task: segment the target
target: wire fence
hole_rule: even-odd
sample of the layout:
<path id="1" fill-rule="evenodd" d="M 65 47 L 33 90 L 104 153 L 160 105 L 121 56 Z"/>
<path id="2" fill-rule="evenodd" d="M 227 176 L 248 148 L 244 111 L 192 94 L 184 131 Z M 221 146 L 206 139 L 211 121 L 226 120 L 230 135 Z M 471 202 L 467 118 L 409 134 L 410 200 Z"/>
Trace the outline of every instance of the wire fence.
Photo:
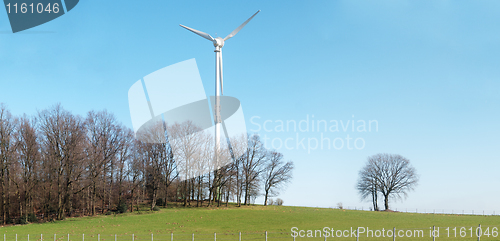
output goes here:
<path id="1" fill-rule="evenodd" d="M 408 213 L 434 214 L 438 214 L 461 215 L 471 215 L 494 216 L 500 216 L 500 211 L 496 210 L 474 210 L 470 209 L 470 210 L 463 209 L 457 210 L 459 209 L 424 209 L 412 208 L 408 208 L 400 209 L 396 208 L 390 211 Z M 349 206 L 347 207 L 343 207 L 340 209 L 352 210 L 368 211 L 372 211 L 373 209 L 369 207 L 365 207 Z M 334 209 L 338 209 L 340 208 L 336 208 L 330 207 Z"/>
<path id="2" fill-rule="evenodd" d="M 408 241 L 417 240 L 438 241 L 467 240 L 500 240 L 498 233 L 500 224 L 496 226 L 486 225 L 454 227 L 443 227 L 435 226 L 423 228 L 406 228 L 402 229 L 395 227 L 391 228 L 371 229 L 367 227 L 360 227 L 334 230 L 336 229 L 325 228 L 317 230 L 301 230 L 292 228 L 289 232 L 275 232 L 219 233 L 154 233 L 137 235 L 135 234 L 74 234 L 32 235 L 4 234 L 4 241 L 95 241 L 212 241 L 235 241 L 258 240 L 262 241 L 281 240 L 297 241 L 298 240 L 308 240 L 323 241 L 342 239 L 340 240 L 359 241 L 384 240 L 391 241 L 401 240 Z"/>

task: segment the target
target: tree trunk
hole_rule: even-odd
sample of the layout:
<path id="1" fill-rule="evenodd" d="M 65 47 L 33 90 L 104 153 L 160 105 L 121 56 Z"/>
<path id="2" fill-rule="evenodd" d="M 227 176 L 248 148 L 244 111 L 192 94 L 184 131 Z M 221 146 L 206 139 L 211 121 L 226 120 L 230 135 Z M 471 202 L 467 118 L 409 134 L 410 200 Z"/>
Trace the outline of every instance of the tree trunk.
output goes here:
<path id="1" fill-rule="evenodd" d="M 372 201 L 373 207 L 374 209 L 372 210 L 376 211 L 379 211 L 378 204 L 378 198 L 377 193 L 376 191 L 372 191 Z"/>
<path id="2" fill-rule="evenodd" d="M 388 200 L 389 202 L 389 197 L 390 196 L 386 195 L 385 194 L 384 199 L 385 210 L 389 210 L 389 205 Z"/>
<path id="3" fill-rule="evenodd" d="M 186 208 L 187 204 L 187 200 L 189 195 L 188 186 L 188 180 L 183 181 L 185 182 L 184 187 L 184 205 Z"/>
<path id="4" fill-rule="evenodd" d="M 231 189 L 227 188 L 226 195 L 226 207 L 228 207 L 229 196 L 230 194 L 230 190 Z"/>
<path id="5" fill-rule="evenodd" d="M 247 205 L 248 195 L 249 191 L 248 182 L 246 182 L 245 185 L 245 189 L 244 200 L 244 204 L 242 205 Z"/>
<path id="6" fill-rule="evenodd" d="M 5 225 L 7 220 L 6 219 L 5 202 L 5 190 L 6 190 L 5 186 L 4 175 L 3 170 L 1 170 L 2 172 L 1 184 L 2 188 L 1 198 L 0 202 L 1 206 L 2 218 L 3 224 Z"/>

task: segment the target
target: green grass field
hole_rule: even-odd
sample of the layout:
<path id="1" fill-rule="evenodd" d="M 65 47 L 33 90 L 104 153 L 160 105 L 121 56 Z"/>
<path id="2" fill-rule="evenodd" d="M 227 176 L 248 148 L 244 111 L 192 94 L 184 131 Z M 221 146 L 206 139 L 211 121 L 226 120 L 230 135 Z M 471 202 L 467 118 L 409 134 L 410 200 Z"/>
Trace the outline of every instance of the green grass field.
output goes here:
<path id="1" fill-rule="evenodd" d="M 240 238 L 237 233 L 242 232 L 242 240 L 265 240 L 264 232 L 268 230 L 268 240 L 274 240 L 281 239 L 292 240 L 291 231 L 292 226 L 304 230 L 315 230 L 327 227 L 337 230 L 342 230 L 359 227 L 367 227 L 373 230 L 390 229 L 394 227 L 399 230 L 415 229 L 424 230 L 424 237 L 414 238 L 395 238 L 399 240 L 433 240 L 429 235 L 429 227 L 435 226 L 440 228 L 440 237 L 435 240 L 477 240 L 477 237 L 470 237 L 469 227 L 476 227 L 480 224 L 491 232 L 493 227 L 500 228 L 500 216 L 481 216 L 401 213 L 395 212 L 377 212 L 281 206 L 247 206 L 249 207 L 191 208 L 169 208 L 154 212 L 130 213 L 119 215 L 73 218 L 49 223 L 8 226 L 0 228 L 5 235 L 7 241 L 14 241 L 17 233 L 19 241 L 26 241 L 29 233 L 30 240 L 40 240 L 40 234 L 43 234 L 43 240 L 53 240 L 55 233 L 58 241 L 68 241 L 68 234 L 71 241 L 82 240 L 85 233 L 85 240 L 97 240 L 97 233 L 102 241 L 113 241 L 116 233 L 118 241 L 126 240 L 131 241 L 134 233 L 134 241 L 151 240 L 151 233 L 155 240 L 171 240 L 171 233 L 174 233 L 174 240 L 192 240 L 193 232 L 196 240 L 214 240 L 214 232 L 217 232 L 217 241 L 230 240 L 236 241 Z M 389 237 L 368 237 L 362 233 L 359 240 L 393 240 Z M 446 227 L 450 227 L 450 235 L 453 236 L 453 227 L 457 227 L 457 238 L 446 237 Z M 466 237 L 460 237 L 460 227 L 466 227 Z M 296 238 L 302 240 L 324 240 L 323 236 L 314 238 Z M 483 236 L 480 240 L 500 240 L 500 237 L 487 237 Z M 356 240 L 356 237 L 340 238 L 336 237 L 331 239 Z"/>

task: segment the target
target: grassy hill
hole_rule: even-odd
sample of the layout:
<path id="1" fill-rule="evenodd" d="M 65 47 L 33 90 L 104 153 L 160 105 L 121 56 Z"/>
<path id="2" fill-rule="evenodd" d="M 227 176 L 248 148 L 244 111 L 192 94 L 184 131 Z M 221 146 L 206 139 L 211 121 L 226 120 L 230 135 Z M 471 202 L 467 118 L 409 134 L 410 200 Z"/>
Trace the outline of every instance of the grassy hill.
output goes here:
<path id="1" fill-rule="evenodd" d="M 395 212 L 378 212 L 282 206 L 247 206 L 249 207 L 191 208 L 169 208 L 154 212 L 131 213 L 116 215 L 76 218 L 48 223 L 10 226 L 5 226 L 0 229 L 5 235 L 7 241 L 15 240 L 15 234 L 18 234 L 18 240 L 27 241 L 28 233 L 31 241 L 40 239 L 43 233 L 43 240 L 53 240 L 55 233 L 57 241 L 63 241 L 70 240 L 82 240 L 85 233 L 85 240 L 98 240 L 97 233 L 102 241 L 113 241 L 116 233 L 118 241 L 126 240 L 131 241 L 134 233 L 134 241 L 151 240 L 151 234 L 155 235 L 153 240 L 171 240 L 171 233 L 174 233 L 174 240 L 192 240 L 193 232 L 196 240 L 214 240 L 214 232 L 216 232 L 218 241 L 228 240 L 239 241 L 238 233 L 242 232 L 242 240 L 265 240 L 264 232 L 268 230 L 268 240 L 274 240 L 278 239 L 291 240 L 291 228 L 296 227 L 300 230 L 322 230 L 325 226 L 337 230 L 342 230 L 360 227 L 367 227 L 372 230 L 389 230 L 395 227 L 399 230 L 423 230 L 424 237 L 415 238 L 397 237 L 396 240 L 433 240 L 429 235 L 429 227 L 435 226 L 440 228 L 440 237 L 435 240 L 477 240 L 476 236 L 471 239 L 469 227 L 476 228 L 479 223 L 484 227 L 489 227 L 491 232 L 493 227 L 500 228 L 500 216 L 481 216 L 401 213 Z M 359 240 L 393 240 L 389 237 L 368 237 L 362 233 Z M 446 238 L 446 227 L 450 227 L 450 235 L 453 236 L 453 227 L 457 227 L 458 238 Z M 466 227 L 466 237 L 460 238 L 460 227 Z M 500 240 L 500 237 L 487 237 L 483 236 L 480 240 Z M 302 240 L 324 240 L 324 236 L 309 239 L 297 238 Z M 336 237 L 332 239 L 356 240 L 356 237 L 340 238 Z"/>

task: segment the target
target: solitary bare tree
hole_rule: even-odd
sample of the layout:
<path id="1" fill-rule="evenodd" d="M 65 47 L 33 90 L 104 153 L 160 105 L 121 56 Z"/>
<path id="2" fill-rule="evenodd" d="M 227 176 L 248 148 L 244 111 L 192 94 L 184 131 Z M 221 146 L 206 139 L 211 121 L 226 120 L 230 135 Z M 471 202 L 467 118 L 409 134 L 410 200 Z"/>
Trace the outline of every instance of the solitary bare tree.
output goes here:
<path id="1" fill-rule="evenodd" d="M 360 178 L 358 181 L 358 189 L 363 199 L 371 195 L 374 203 L 374 208 L 378 209 L 376 202 L 376 197 L 378 191 L 383 195 L 385 210 L 389 210 L 389 199 L 406 197 L 409 191 L 413 190 L 416 186 L 419 179 L 417 174 L 415 168 L 411 166 L 410 161 L 400 155 L 390 154 L 379 154 L 369 157 L 366 165 L 360 172 Z"/>

